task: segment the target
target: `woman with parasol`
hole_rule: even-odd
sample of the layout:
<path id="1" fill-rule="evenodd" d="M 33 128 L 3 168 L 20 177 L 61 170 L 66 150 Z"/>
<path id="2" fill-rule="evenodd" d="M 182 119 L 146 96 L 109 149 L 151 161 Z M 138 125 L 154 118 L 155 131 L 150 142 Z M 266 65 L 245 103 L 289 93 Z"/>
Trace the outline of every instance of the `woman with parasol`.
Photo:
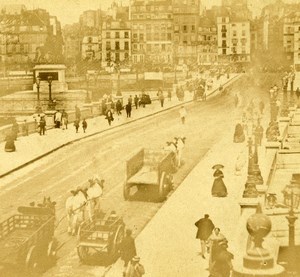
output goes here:
<path id="1" fill-rule="evenodd" d="M 213 197 L 226 197 L 227 195 L 227 189 L 223 181 L 224 176 L 222 171 L 220 170 L 225 167 L 224 166 L 220 164 L 217 164 L 212 167 L 215 171 L 213 175 L 215 179 L 213 183 L 212 190 L 211 192 Z"/>

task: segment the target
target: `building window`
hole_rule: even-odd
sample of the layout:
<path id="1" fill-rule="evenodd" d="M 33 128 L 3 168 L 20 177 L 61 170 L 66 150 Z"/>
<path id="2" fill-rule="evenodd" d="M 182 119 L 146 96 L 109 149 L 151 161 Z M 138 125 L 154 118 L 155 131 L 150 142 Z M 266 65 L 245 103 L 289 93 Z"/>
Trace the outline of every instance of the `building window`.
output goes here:
<path id="1" fill-rule="evenodd" d="M 187 25 L 183 25 L 183 32 L 187 32 Z"/>
<path id="2" fill-rule="evenodd" d="M 222 49 L 222 54 L 225 55 L 226 55 L 226 49 Z"/>
<path id="3" fill-rule="evenodd" d="M 88 37 L 88 43 L 92 43 L 92 37 Z"/>
<path id="4" fill-rule="evenodd" d="M 137 34 L 133 34 L 133 39 L 137 39 L 138 37 L 138 35 Z"/>
<path id="5" fill-rule="evenodd" d="M 118 62 L 120 61 L 120 54 L 119 53 L 115 53 L 115 61 Z"/>
<path id="6" fill-rule="evenodd" d="M 168 41 L 172 40 L 172 34 L 171 33 L 167 33 L 167 40 L 170 40 Z"/>
<path id="7" fill-rule="evenodd" d="M 111 54 L 112 53 L 108 52 L 106 54 L 106 60 L 110 61 L 108 60 L 110 60 L 110 56 Z"/>
<path id="8" fill-rule="evenodd" d="M 226 18 L 224 17 L 222 17 L 222 23 L 225 23 L 226 22 Z"/>
<path id="9" fill-rule="evenodd" d="M 191 32 L 195 32 L 195 25 L 192 25 L 191 28 Z"/>
<path id="10" fill-rule="evenodd" d="M 117 40 L 117 42 L 115 42 L 115 50 L 120 50 L 120 44 Z"/>
<path id="11" fill-rule="evenodd" d="M 233 31 L 233 35 L 234 37 L 237 36 L 237 31 Z"/>
<path id="12" fill-rule="evenodd" d="M 110 38 L 110 32 L 106 32 L 106 38 Z"/>
<path id="13" fill-rule="evenodd" d="M 110 42 L 106 42 L 106 50 L 110 50 L 111 48 L 111 43 Z"/>
<path id="14" fill-rule="evenodd" d="M 120 38 L 120 33 L 119 32 L 115 32 L 115 38 Z"/>
<path id="15" fill-rule="evenodd" d="M 129 50 L 129 42 L 125 42 L 124 47 L 125 50 Z"/>
<path id="16" fill-rule="evenodd" d="M 128 60 L 129 59 L 129 55 L 126 51 L 124 55 L 125 60 Z"/>
<path id="17" fill-rule="evenodd" d="M 129 32 L 125 32 L 124 34 L 125 38 L 129 38 Z"/>
<path id="18" fill-rule="evenodd" d="M 162 44 L 162 51 L 165 51 L 166 49 L 165 44 Z"/>
<path id="19" fill-rule="evenodd" d="M 139 36 L 139 40 L 142 41 L 144 40 L 144 34 L 140 34 Z"/>
<path id="20" fill-rule="evenodd" d="M 222 37 L 225 38 L 226 38 L 226 33 L 222 33 Z"/>

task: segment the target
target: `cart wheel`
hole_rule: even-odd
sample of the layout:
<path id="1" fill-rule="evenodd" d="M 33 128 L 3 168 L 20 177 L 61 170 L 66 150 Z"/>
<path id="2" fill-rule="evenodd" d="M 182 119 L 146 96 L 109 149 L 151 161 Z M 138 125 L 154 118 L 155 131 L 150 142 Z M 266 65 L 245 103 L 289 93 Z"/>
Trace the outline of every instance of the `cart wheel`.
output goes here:
<path id="1" fill-rule="evenodd" d="M 38 262 L 38 254 L 36 246 L 31 246 L 27 254 L 25 263 L 27 271 L 33 273 L 37 271 Z"/>
<path id="2" fill-rule="evenodd" d="M 166 197 L 166 189 L 168 185 L 166 182 L 167 182 L 166 173 L 164 172 L 163 171 L 160 178 L 159 189 L 159 200 L 163 201 Z"/>
<path id="3" fill-rule="evenodd" d="M 119 246 L 122 241 L 124 237 L 124 226 L 122 225 L 120 225 L 117 230 L 114 237 L 110 251 L 110 253 L 111 257 L 115 257 L 118 254 Z"/>
<path id="4" fill-rule="evenodd" d="M 77 248 L 77 252 L 79 257 L 82 262 L 86 262 L 88 259 L 90 255 L 89 251 L 89 247 L 85 246 L 78 246 Z"/>
<path id="5" fill-rule="evenodd" d="M 54 261 L 56 257 L 56 251 L 57 243 L 55 239 L 54 239 L 50 241 L 48 245 L 47 252 L 47 256 L 50 262 Z"/>
<path id="6" fill-rule="evenodd" d="M 126 182 L 125 183 L 123 187 L 123 196 L 125 200 L 129 200 L 130 198 L 130 187 L 128 186 Z"/>

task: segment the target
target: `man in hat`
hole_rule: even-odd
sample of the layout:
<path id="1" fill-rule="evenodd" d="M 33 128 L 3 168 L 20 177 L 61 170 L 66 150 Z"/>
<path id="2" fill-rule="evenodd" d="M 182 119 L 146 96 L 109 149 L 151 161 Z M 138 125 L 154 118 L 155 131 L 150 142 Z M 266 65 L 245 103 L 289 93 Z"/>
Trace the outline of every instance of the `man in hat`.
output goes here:
<path id="1" fill-rule="evenodd" d="M 120 245 L 120 250 L 121 258 L 124 262 L 123 276 L 127 276 L 126 273 L 128 271 L 126 271 L 129 261 L 131 261 L 132 258 L 136 256 L 136 250 L 134 238 L 132 236 L 132 231 L 129 229 L 126 230 L 126 235 L 122 241 Z"/>
<path id="2" fill-rule="evenodd" d="M 145 274 L 145 270 L 143 265 L 141 264 L 140 263 L 140 257 L 136 256 L 134 257 L 133 257 L 130 263 L 127 268 L 125 275 L 125 277 L 140 277 Z"/>
<path id="3" fill-rule="evenodd" d="M 204 218 L 202 218 L 195 223 L 195 225 L 198 229 L 196 236 L 197 239 L 200 239 L 201 247 L 201 254 L 203 259 L 205 259 L 205 255 L 206 245 L 207 241 L 215 227 L 209 216 L 210 215 L 206 214 L 205 213 Z"/>

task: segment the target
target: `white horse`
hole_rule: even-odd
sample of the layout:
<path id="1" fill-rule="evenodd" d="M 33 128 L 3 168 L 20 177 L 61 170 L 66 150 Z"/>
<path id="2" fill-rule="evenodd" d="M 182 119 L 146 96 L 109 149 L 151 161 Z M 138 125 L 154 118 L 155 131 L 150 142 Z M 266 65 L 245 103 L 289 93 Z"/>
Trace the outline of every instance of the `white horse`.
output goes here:
<path id="1" fill-rule="evenodd" d="M 180 167 L 181 165 L 181 161 L 183 149 L 185 148 L 185 139 L 187 138 L 183 137 L 177 137 L 179 138 L 175 138 L 177 151 L 177 166 Z"/>
<path id="2" fill-rule="evenodd" d="M 86 203 L 86 199 L 84 195 L 81 191 L 72 191 L 73 195 L 67 198 L 66 203 L 66 207 L 68 223 L 68 233 L 74 235 L 75 235 L 79 225 L 84 219 L 84 211 Z"/>
<path id="3" fill-rule="evenodd" d="M 100 210 L 100 198 L 103 194 L 103 189 L 100 184 L 96 181 L 89 187 L 87 191 L 88 201 L 88 212 L 90 220 L 92 220 L 93 215 L 98 213 Z"/>

